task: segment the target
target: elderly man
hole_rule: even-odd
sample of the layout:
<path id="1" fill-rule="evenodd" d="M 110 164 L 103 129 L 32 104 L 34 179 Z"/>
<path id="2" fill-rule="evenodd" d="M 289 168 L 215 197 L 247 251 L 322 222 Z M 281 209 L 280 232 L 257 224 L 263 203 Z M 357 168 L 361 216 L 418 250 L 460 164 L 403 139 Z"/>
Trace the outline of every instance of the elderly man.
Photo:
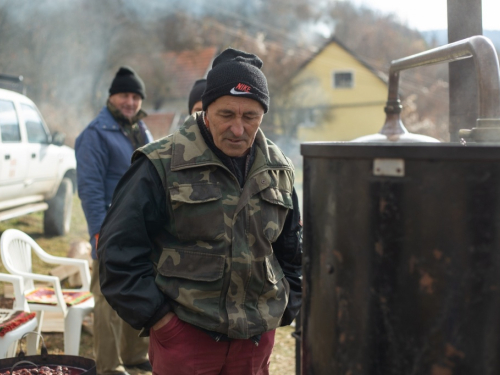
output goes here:
<path id="1" fill-rule="evenodd" d="M 95 298 L 94 321 L 94 351 L 98 374 L 128 374 L 122 364 L 127 368 L 138 368 L 144 370 L 152 370 L 148 359 L 148 338 L 138 338 L 139 332 L 120 319 L 101 293 L 99 283 L 99 264 L 96 260 L 96 246 L 101 225 L 111 202 L 113 192 L 119 180 L 129 167 L 131 155 L 135 149 L 153 141 L 146 125 L 140 120 L 147 115 L 140 109 L 145 95 L 145 86 L 140 77 L 130 67 L 121 67 L 116 74 L 109 90 L 110 95 L 107 104 L 98 115 L 84 130 L 76 140 L 75 147 L 77 162 L 77 170 L 78 192 L 86 218 L 92 246 L 93 270 L 91 288 Z"/>
<path id="2" fill-rule="evenodd" d="M 257 56 L 228 48 L 216 58 L 207 77 L 207 86 L 202 97 L 203 111 L 189 118 L 177 132 L 135 152 L 132 165 L 119 184 L 101 231 L 98 251 L 101 268 L 101 288 L 108 301 L 123 319 L 150 336 L 149 354 L 154 374 L 268 374 L 269 363 L 276 327 L 290 324 L 298 312 L 301 301 L 301 228 L 298 202 L 294 187 L 294 168 L 278 147 L 265 137 L 259 127 L 269 106 L 267 81 L 261 70 L 262 62 Z"/>

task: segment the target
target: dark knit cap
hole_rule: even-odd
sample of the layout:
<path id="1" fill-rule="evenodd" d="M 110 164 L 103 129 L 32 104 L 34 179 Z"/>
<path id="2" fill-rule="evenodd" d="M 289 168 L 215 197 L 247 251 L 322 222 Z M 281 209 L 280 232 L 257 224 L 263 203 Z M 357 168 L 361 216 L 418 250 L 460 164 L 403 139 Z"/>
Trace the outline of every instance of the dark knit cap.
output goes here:
<path id="1" fill-rule="evenodd" d="M 189 112 L 187 113 L 191 114 L 194 104 L 201 100 L 203 92 L 205 91 L 207 79 L 198 79 L 194 84 L 189 95 L 189 99 L 188 104 Z"/>
<path id="2" fill-rule="evenodd" d="M 110 96 L 119 93 L 129 92 L 139 94 L 143 100 L 145 97 L 145 85 L 141 78 L 138 76 L 132 68 L 126 66 L 120 67 L 114 78 L 109 91 Z"/>
<path id="3" fill-rule="evenodd" d="M 227 95 L 251 98 L 259 102 L 263 106 L 265 114 L 268 110 L 269 106 L 269 96 L 267 82 L 265 75 L 260 70 L 263 64 L 262 60 L 258 56 L 230 48 L 228 48 L 219 55 L 214 61 L 212 67 L 207 76 L 207 86 L 202 97 L 203 110 L 206 111 L 209 105 L 219 97 Z"/>

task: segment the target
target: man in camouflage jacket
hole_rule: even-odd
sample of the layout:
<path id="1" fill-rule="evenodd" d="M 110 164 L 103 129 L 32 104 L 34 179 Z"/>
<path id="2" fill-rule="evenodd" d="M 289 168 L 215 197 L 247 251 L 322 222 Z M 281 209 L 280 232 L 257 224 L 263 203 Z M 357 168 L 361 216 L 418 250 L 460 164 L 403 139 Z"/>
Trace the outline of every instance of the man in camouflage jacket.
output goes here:
<path id="1" fill-rule="evenodd" d="M 269 360 L 274 342 L 274 331 L 277 327 L 290 324 L 298 312 L 301 301 L 301 228 L 298 202 L 294 187 L 294 167 L 279 148 L 266 138 L 259 128 L 269 103 L 266 79 L 260 69 L 262 62 L 257 56 L 228 48 L 216 58 L 207 78 L 207 87 L 202 98 L 203 110 L 190 117 L 177 132 L 134 152 L 132 166 L 119 183 L 101 231 L 98 252 L 101 268 L 100 277 L 102 292 L 113 307 L 124 320 L 151 336 L 149 354 L 154 374 L 195 374 L 202 370 L 207 374 L 268 374 Z"/>

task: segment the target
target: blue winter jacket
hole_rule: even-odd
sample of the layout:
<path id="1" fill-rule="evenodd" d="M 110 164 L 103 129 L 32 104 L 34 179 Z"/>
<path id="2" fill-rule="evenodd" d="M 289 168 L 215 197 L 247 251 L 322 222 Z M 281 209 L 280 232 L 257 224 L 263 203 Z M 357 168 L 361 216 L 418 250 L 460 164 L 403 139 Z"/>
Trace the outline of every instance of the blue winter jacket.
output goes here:
<path id="1" fill-rule="evenodd" d="M 76 139 L 75 148 L 77 163 L 77 176 L 78 192 L 87 222 L 92 248 L 92 258 L 97 260 L 95 246 L 95 235 L 98 234 L 108 208 L 111 202 L 113 193 L 118 182 L 122 176 L 129 168 L 132 154 L 134 150 L 132 144 L 122 130 L 120 126 L 105 106 L 97 116 L 83 131 Z M 144 123 L 139 121 L 138 125 L 148 143 L 154 139 Z"/>

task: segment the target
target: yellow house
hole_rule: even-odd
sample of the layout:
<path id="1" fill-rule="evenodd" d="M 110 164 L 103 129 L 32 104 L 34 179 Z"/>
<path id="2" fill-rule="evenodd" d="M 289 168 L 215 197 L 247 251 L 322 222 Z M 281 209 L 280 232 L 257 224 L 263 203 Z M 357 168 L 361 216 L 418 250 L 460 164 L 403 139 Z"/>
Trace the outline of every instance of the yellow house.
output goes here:
<path id="1" fill-rule="evenodd" d="M 362 61 L 337 40 L 333 38 L 325 46 L 303 65 L 294 76 L 286 94 L 280 95 L 276 103 L 279 107 L 277 122 L 284 125 L 281 129 L 281 133 L 296 134 L 299 141 L 347 141 L 361 136 L 379 132 L 385 121 L 384 105 L 387 98 L 387 85 L 374 69 Z"/>

